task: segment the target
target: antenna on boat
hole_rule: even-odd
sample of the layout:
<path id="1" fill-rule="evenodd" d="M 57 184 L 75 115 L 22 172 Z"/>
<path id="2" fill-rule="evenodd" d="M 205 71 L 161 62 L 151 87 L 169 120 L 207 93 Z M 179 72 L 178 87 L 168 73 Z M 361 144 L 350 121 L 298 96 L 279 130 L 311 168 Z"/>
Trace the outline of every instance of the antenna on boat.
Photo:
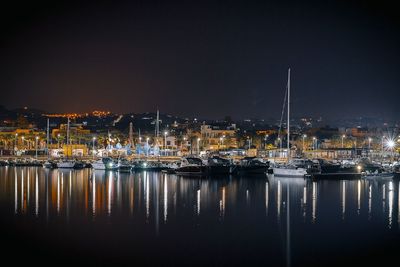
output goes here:
<path id="1" fill-rule="evenodd" d="M 290 71 L 291 71 L 289 67 L 288 71 L 288 75 L 287 90 L 287 96 L 288 100 L 287 107 L 287 157 L 289 163 L 290 155 Z"/>

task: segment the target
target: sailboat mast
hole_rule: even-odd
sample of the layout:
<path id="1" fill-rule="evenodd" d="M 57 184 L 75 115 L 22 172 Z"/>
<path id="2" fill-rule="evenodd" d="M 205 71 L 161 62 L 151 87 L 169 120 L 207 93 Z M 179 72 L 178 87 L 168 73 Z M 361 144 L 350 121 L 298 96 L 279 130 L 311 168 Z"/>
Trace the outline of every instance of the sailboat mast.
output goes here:
<path id="1" fill-rule="evenodd" d="M 287 157 L 289 162 L 290 156 L 290 67 L 288 70 L 288 80 L 287 84 L 288 96 L 287 115 Z"/>
<path id="2" fill-rule="evenodd" d="M 157 108 L 157 112 L 156 127 L 156 134 L 157 140 L 158 142 L 159 132 L 159 111 Z"/>
<path id="3" fill-rule="evenodd" d="M 49 118 L 47 118 L 47 127 L 46 142 L 46 152 L 48 156 L 49 154 Z"/>

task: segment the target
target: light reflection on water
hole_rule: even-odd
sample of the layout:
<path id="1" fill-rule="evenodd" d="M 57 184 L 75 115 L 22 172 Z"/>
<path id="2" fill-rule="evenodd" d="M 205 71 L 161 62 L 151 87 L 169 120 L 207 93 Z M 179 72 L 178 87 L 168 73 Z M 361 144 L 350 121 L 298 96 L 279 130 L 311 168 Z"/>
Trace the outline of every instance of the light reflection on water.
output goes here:
<path id="1" fill-rule="evenodd" d="M 32 214 L 32 223 L 79 224 L 84 225 L 103 224 L 105 218 L 108 225 L 117 225 L 128 233 L 143 230 L 148 235 L 169 239 L 168 234 L 176 235 L 185 230 L 183 240 L 197 237 L 197 231 L 201 231 L 203 239 L 211 242 L 217 236 L 227 242 L 222 244 L 229 245 L 232 232 L 241 240 L 246 237 L 255 238 L 264 236 L 265 245 L 259 240 L 253 241 L 257 248 L 272 247 L 282 252 L 274 256 L 287 263 L 301 261 L 304 248 L 299 247 L 296 236 L 308 234 L 306 238 L 313 240 L 327 228 L 334 229 L 347 227 L 350 232 L 365 227 L 383 232 L 395 229 L 393 234 L 398 235 L 400 220 L 400 195 L 398 181 L 374 181 L 360 180 L 314 181 L 307 179 L 260 177 L 237 178 L 231 177 L 220 177 L 213 179 L 190 178 L 151 172 L 125 173 L 85 170 L 50 170 L 39 168 L 28 168 L 2 167 L 0 171 L 0 201 L 2 205 L 2 214 L 13 216 L 18 220 L 21 216 L 29 218 Z M 132 221 L 134 228 L 122 228 L 121 223 Z M 202 244 L 198 246 L 207 250 Z"/>

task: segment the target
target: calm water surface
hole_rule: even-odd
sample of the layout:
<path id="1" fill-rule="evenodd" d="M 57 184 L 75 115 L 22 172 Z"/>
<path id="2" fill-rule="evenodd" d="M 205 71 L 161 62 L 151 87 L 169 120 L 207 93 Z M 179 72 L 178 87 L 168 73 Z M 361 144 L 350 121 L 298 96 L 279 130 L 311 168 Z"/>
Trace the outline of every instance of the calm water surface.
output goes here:
<path id="1" fill-rule="evenodd" d="M 400 212 L 399 181 L 330 180 L 316 181 L 303 179 L 264 177 L 221 177 L 212 179 L 181 177 L 159 173 L 145 172 L 135 174 L 85 170 L 52 170 L 30 167 L 0 167 L 1 259 L 23 264 L 40 263 L 44 265 L 68 265 L 82 263 L 89 265 L 179 265 L 192 266 L 217 265 L 321 266 L 353 263 L 372 265 L 387 263 L 397 259 L 397 252 L 400 247 Z"/>

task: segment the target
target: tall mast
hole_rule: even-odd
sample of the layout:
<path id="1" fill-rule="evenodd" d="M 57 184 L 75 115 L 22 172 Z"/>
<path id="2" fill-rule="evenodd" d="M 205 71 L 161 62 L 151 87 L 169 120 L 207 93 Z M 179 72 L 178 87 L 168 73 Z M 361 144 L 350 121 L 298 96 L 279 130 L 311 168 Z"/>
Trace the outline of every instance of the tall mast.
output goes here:
<path id="1" fill-rule="evenodd" d="M 288 96 L 287 116 L 287 157 L 289 162 L 290 156 L 290 67 L 288 70 L 288 80 L 287 84 Z"/>
<path id="2" fill-rule="evenodd" d="M 49 118 L 47 118 L 47 128 L 46 143 L 46 152 L 49 156 Z"/>
<path id="3" fill-rule="evenodd" d="M 159 135 L 159 111 L 157 108 L 157 112 L 156 127 L 156 136 L 158 139 Z"/>

